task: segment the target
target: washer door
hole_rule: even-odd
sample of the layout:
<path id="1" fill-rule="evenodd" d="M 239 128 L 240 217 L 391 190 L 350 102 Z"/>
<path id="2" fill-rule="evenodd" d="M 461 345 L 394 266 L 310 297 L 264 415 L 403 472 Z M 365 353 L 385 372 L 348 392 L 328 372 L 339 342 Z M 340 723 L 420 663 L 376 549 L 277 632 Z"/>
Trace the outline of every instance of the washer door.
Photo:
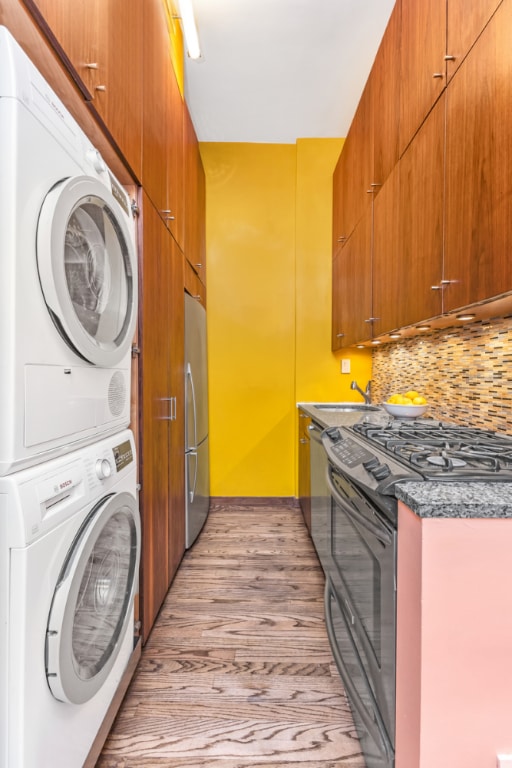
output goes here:
<path id="1" fill-rule="evenodd" d="M 40 280 L 45 300 L 56 327 L 73 351 L 88 362 L 105 367 L 113 367 L 122 359 L 130 347 L 134 332 L 136 317 L 137 278 L 135 249 L 130 231 L 128 214 L 104 185 L 91 177 L 73 177 L 58 183 L 47 195 L 41 208 L 37 233 L 37 260 Z"/>
<path id="2" fill-rule="evenodd" d="M 140 554 L 140 523 L 137 502 L 131 494 L 124 492 L 105 498 L 92 510 L 79 531 L 65 560 L 53 598 L 49 616 L 46 638 L 46 673 L 49 686 L 55 698 L 66 703 L 82 704 L 89 700 L 100 690 L 114 664 L 126 632 L 132 630 L 134 596 L 137 585 Z"/>

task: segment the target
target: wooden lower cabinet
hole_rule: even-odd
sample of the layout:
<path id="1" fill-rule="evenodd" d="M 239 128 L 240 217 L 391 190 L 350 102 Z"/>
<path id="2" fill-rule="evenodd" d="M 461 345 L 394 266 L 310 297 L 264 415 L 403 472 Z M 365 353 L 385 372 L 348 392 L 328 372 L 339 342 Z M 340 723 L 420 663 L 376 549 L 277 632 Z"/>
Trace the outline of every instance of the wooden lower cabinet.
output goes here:
<path id="1" fill-rule="evenodd" d="M 299 502 L 305 523 L 309 531 L 311 531 L 311 482 L 310 459 L 310 439 L 308 426 L 311 424 L 311 418 L 299 408 L 299 419 L 298 436 L 299 440 L 298 457 L 299 468 L 298 477 L 298 484 Z"/>
<path id="2" fill-rule="evenodd" d="M 142 233 L 139 346 L 140 424 L 142 551 L 141 585 L 142 605 L 142 637 L 146 640 L 183 555 L 185 546 L 184 451 L 184 383 L 183 379 L 184 335 L 183 257 L 147 195 L 143 194 L 141 223 Z"/>

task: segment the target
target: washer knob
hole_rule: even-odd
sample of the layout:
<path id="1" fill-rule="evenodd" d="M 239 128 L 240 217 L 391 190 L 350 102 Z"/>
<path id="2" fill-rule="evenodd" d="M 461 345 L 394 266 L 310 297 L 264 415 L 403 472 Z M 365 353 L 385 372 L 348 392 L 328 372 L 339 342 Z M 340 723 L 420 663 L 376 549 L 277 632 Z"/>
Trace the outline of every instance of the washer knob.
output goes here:
<path id="1" fill-rule="evenodd" d="M 93 149 L 87 151 L 87 157 L 96 172 L 99 173 L 106 171 L 106 166 L 101 155 L 97 150 Z"/>
<path id="2" fill-rule="evenodd" d="M 112 472 L 112 468 L 110 462 L 106 458 L 102 459 L 98 459 L 96 462 L 96 473 L 99 479 L 103 480 L 111 476 Z"/>

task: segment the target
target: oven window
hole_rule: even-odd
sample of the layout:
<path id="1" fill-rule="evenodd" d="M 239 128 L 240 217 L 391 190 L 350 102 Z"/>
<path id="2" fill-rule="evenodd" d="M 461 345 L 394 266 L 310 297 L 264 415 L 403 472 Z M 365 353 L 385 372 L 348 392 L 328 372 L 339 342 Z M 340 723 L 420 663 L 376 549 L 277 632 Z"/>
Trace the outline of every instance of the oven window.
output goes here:
<path id="1" fill-rule="evenodd" d="M 335 565 L 367 636 L 379 665 L 381 665 L 381 571 L 379 562 L 356 527 L 342 509 L 333 500 L 332 507 L 332 557 Z"/>

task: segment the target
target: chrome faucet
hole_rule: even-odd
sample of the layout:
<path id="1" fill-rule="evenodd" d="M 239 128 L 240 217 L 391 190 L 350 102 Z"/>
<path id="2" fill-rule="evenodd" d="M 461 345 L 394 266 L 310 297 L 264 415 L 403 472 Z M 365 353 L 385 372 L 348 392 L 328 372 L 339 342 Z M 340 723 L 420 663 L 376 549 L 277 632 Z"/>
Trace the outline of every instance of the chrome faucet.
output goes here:
<path id="1" fill-rule="evenodd" d="M 353 380 L 350 386 L 352 390 L 357 390 L 362 396 L 366 404 L 371 404 L 371 380 L 367 382 L 366 388 L 364 391 L 360 388 L 355 380 Z"/>

